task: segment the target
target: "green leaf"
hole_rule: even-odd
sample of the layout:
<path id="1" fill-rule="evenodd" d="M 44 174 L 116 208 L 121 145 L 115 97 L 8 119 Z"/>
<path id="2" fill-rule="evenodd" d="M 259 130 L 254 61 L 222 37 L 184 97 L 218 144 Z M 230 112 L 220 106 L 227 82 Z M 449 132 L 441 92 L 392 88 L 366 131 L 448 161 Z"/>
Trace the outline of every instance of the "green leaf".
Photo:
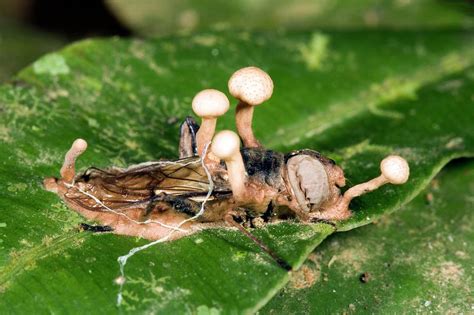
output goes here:
<path id="1" fill-rule="evenodd" d="M 20 25 L 4 19 L 0 15 L 0 82 L 4 82 L 14 74 L 46 52 L 58 49 L 63 43 L 63 41 L 49 34 L 33 30 L 25 26 Z"/>
<path id="2" fill-rule="evenodd" d="M 322 313 L 326 314 L 361 313 L 393 314 L 398 313 L 471 313 L 474 301 L 472 295 L 472 279 L 474 275 L 472 265 L 474 215 L 472 211 L 474 204 L 474 161 L 464 161 L 451 165 L 434 180 L 426 191 L 395 215 L 381 218 L 375 225 L 332 236 L 312 254 L 299 272 L 295 273 L 288 286 L 283 290 L 262 309 L 261 314 L 288 313 L 301 314 Z M 364 283 L 359 280 L 362 273 L 367 273 L 369 282 Z"/>
<path id="3" fill-rule="evenodd" d="M 76 227 L 84 220 L 64 206 L 56 196 L 41 189 L 42 178 L 58 174 L 64 154 L 74 139 L 80 137 L 88 140 L 90 148 L 79 161 L 79 167 L 125 165 L 160 158 L 176 158 L 180 120 L 191 113 L 190 100 L 201 89 L 211 87 L 225 91 L 228 78 L 235 69 L 251 64 L 260 66 L 270 73 L 275 83 L 274 97 L 255 112 L 255 132 L 263 143 L 275 149 L 309 148 L 321 150 L 344 166 L 350 186 L 377 175 L 379 162 L 386 154 L 399 153 L 408 159 L 412 168 L 412 179 L 402 187 L 386 187 L 354 202 L 354 218 L 339 225 L 342 230 L 368 223 L 413 198 L 451 158 L 474 155 L 474 135 L 471 127 L 474 44 L 471 34 L 455 31 L 433 32 L 366 32 L 301 33 L 284 34 L 212 33 L 147 41 L 114 39 L 83 41 L 40 59 L 19 74 L 17 84 L 0 86 L 0 136 L 1 140 L 0 161 L 0 238 L 0 285 L 1 289 L 0 312 L 89 312 L 117 311 L 115 303 L 118 286 L 113 282 L 119 275 L 116 259 L 134 247 L 144 245 L 146 241 L 122 236 L 79 233 Z M 240 233 L 222 230 L 209 230 L 175 242 L 157 245 L 131 258 L 126 268 L 128 281 L 125 285 L 123 310 L 145 312 L 195 312 L 250 313 L 262 307 L 288 280 L 288 275 Z M 327 224 L 307 225 L 290 222 L 270 226 L 253 232 L 297 269 L 309 253 L 334 229 Z M 232 127 L 232 114 L 219 121 L 219 127 Z"/>
<path id="4" fill-rule="evenodd" d="M 473 26 L 474 22 L 469 13 L 472 9 L 471 4 L 463 1 L 415 0 L 408 1 L 378 0 L 359 0 L 355 1 L 339 0 L 295 0 L 291 1 L 281 0 L 261 0 L 257 1 L 239 0 L 230 1 L 218 0 L 164 0 L 160 1 L 138 0 L 133 1 L 121 0 L 107 0 L 107 4 L 123 23 L 133 30 L 145 36 L 153 36 L 180 32 L 215 29 L 268 30 L 282 29 L 305 30 L 317 28 L 339 29 L 382 28 L 409 29 L 464 27 Z"/>

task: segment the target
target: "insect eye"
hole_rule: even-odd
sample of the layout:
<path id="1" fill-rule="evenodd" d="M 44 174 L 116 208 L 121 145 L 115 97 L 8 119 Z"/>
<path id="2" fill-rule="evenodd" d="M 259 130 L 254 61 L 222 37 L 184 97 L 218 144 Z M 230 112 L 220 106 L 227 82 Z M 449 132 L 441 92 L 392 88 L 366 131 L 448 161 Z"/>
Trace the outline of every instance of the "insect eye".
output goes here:
<path id="1" fill-rule="evenodd" d="M 306 211 L 311 211 L 311 209 L 316 208 L 328 198 L 329 194 L 329 185 L 328 176 L 324 167 L 321 162 L 307 155 L 299 155 L 289 159 L 287 164 L 288 170 L 288 175 L 291 187 L 299 205 Z"/>

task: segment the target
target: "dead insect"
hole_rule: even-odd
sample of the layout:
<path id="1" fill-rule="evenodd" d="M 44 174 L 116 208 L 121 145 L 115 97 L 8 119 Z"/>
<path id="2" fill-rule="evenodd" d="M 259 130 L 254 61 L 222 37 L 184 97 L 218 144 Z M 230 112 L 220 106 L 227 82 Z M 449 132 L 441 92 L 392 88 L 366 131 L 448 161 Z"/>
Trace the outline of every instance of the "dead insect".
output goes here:
<path id="1" fill-rule="evenodd" d="M 104 170 L 91 167 L 80 175 L 75 175 L 75 160 L 86 150 L 87 144 L 83 139 L 76 140 L 67 154 L 60 172 L 61 179 L 47 178 L 44 182 L 45 189 L 56 193 L 73 209 L 87 218 L 113 228 L 114 233 L 141 237 L 153 240 L 163 238 L 176 239 L 205 228 L 230 225 L 241 230 L 282 265 L 288 267 L 262 243 L 246 230 L 243 226 L 257 226 L 264 222 L 275 222 L 283 218 L 291 217 L 307 223 L 323 220 L 330 221 L 344 220 L 350 217 L 349 203 L 353 198 L 373 190 L 387 183 L 402 184 L 408 180 L 409 170 L 407 162 L 399 156 L 389 156 L 381 162 L 381 175 L 367 182 L 354 186 L 341 195 L 340 188 L 346 185 L 343 171 L 335 162 L 315 151 L 305 149 L 284 154 L 263 148 L 253 135 L 252 126 L 253 108 L 271 97 L 274 83 L 268 74 L 256 67 L 248 67 L 239 70 L 233 74 L 228 83 L 230 93 L 239 100 L 236 112 L 236 125 L 240 138 L 233 131 L 222 131 L 214 136 L 217 118 L 229 109 L 229 101 L 225 95 L 217 90 L 209 89 L 198 93 L 192 101 L 193 111 L 202 118 L 201 127 L 189 116 L 181 126 L 179 149 L 180 158 L 175 161 L 164 161 L 148 162 L 123 169 L 114 167 Z M 241 139 L 245 147 L 240 149 Z"/>

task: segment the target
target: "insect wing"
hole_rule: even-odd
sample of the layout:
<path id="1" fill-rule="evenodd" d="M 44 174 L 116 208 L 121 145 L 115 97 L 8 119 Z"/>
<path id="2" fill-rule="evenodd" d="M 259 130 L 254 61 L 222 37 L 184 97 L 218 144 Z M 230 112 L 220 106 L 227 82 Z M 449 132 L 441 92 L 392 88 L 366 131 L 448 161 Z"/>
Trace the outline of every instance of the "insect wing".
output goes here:
<path id="1" fill-rule="evenodd" d="M 209 181 L 206 173 L 201 164 L 199 158 L 193 157 L 172 162 L 168 161 L 149 162 L 137 165 L 124 169 L 114 168 L 103 170 L 95 168 L 91 168 L 76 178 L 75 184 L 66 195 L 67 199 L 81 207 L 91 210 L 102 211 L 108 208 L 118 211 L 133 208 L 145 208 L 150 201 L 158 195 L 195 196 L 206 195 L 209 189 Z"/>

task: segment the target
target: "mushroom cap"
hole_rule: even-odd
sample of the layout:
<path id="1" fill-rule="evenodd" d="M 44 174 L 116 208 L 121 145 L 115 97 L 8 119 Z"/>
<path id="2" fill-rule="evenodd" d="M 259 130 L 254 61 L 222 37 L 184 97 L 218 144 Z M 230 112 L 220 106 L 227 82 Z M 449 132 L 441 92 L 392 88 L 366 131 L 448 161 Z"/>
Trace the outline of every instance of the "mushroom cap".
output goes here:
<path id="1" fill-rule="evenodd" d="M 236 98 L 250 105 L 258 105 L 269 99 L 272 95 L 273 91 L 273 82 L 270 76 L 260 68 L 255 67 L 246 67 L 239 70 L 234 73 L 229 80 L 228 87 L 231 94 Z"/>
<path id="2" fill-rule="evenodd" d="M 78 138 L 73 143 L 71 147 L 74 151 L 78 152 L 82 152 L 86 150 L 88 145 L 86 141 L 84 139 Z"/>
<path id="3" fill-rule="evenodd" d="M 225 114 L 228 110 L 230 105 L 227 96 L 223 93 L 217 90 L 213 89 L 206 89 L 196 94 L 192 101 L 192 108 L 195 114 L 203 118 L 213 118 L 221 116 Z"/>
<path id="4" fill-rule="evenodd" d="M 240 139 L 238 135 L 234 132 L 229 130 L 225 130 L 216 134 L 212 142 L 211 149 L 213 154 L 219 158 L 225 161 L 231 160 L 240 153 Z"/>
<path id="5" fill-rule="evenodd" d="M 397 184 L 395 185 L 404 184 L 408 180 L 409 176 L 409 166 L 406 160 L 399 156 L 395 155 L 391 155 L 383 159 L 380 165 L 381 171 L 384 177 L 386 177 L 388 181 L 392 184 Z"/>

